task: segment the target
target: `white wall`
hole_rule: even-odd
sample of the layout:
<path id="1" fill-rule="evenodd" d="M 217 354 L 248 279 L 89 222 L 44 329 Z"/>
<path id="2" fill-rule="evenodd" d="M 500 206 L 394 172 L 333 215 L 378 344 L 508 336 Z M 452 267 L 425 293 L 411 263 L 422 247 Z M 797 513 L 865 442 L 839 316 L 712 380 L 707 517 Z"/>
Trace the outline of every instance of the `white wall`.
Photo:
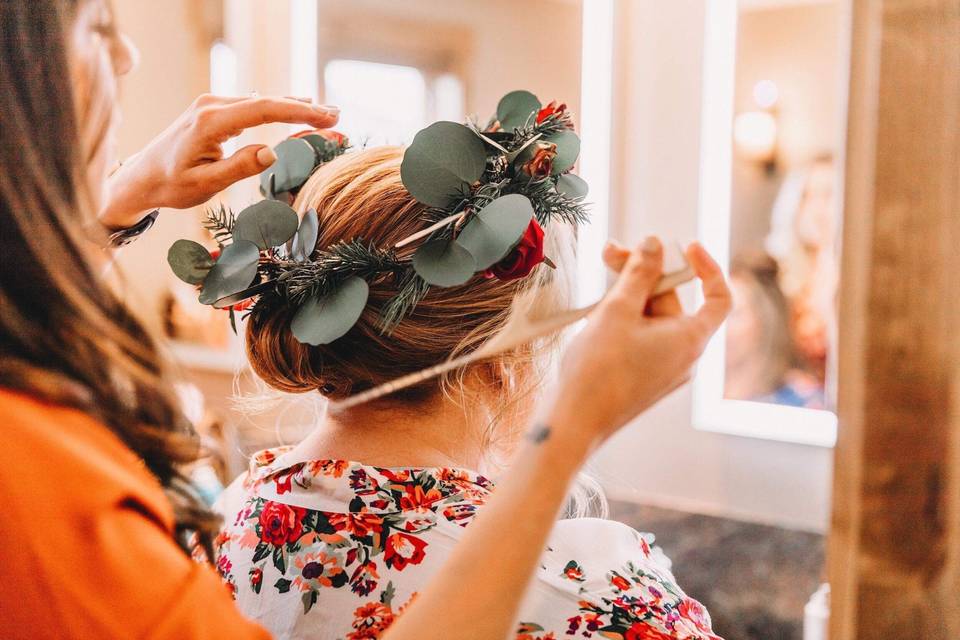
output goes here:
<path id="1" fill-rule="evenodd" d="M 615 144 L 614 207 L 611 234 L 624 242 L 635 243 L 649 233 L 683 241 L 695 238 L 697 233 L 703 53 L 705 2 L 726 0 L 621 0 L 620 32 L 616 58 L 621 62 L 618 72 L 620 92 L 614 139 Z M 824 531 L 828 522 L 833 450 L 698 431 L 691 425 L 691 392 L 688 386 L 671 396 L 613 439 L 596 457 L 593 466 L 610 496 L 816 531 Z"/>

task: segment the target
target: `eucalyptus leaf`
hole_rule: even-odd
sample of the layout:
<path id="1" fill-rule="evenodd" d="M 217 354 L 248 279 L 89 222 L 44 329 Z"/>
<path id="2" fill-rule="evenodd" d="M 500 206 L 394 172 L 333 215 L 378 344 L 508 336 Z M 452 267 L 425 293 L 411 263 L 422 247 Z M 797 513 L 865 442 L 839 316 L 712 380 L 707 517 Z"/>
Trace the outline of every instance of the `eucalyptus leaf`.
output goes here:
<path id="1" fill-rule="evenodd" d="M 519 194 L 510 194 L 498 198 L 485 206 L 463 229 L 457 239 L 457 243 L 463 247 L 476 259 L 476 270 L 484 270 L 503 259 L 522 237 L 534 215 L 534 210 L 528 198 Z"/>
<path id="2" fill-rule="evenodd" d="M 177 241 L 168 249 L 167 261 L 175 275 L 181 280 L 189 284 L 195 285 L 201 283 L 214 265 L 215 261 L 205 247 L 191 240 L 182 239 Z"/>
<path id="3" fill-rule="evenodd" d="M 539 111 L 542 105 L 538 98 L 528 91 L 519 90 L 508 93 L 499 101 L 497 108 L 497 117 L 503 129 L 512 130 L 525 125 L 530 121 L 531 115 Z"/>
<path id="4" fill-rule="evenodd" d="M 204 281 L 199 300 L 203 304 L 211 305 L 224 298 L 242 291 L 250 286 L 256 276 L 260 253 L 257 245 L 248 241 L 235 239 L 233 243 L 225 247 Z"/>
<path id="5" fill-rule="evenodd" d="M 251 287 L 246 288 L 238 292 L 216 300 L 212 305 L 216 308 L 224 308 L 231 307 L 268 291 L 276 285 L 278 280 L 274 279 L 259 283 Z"/>
<path id="6" fill-rule="evenodd" d="M 293 239 L 291 249 L 291 256 L 294 260 L 301 261 L 306 261 L 314 251 L 319 233 L 319 225 L 318 216 L 316 210 L 311 208 L 305 214 Z"/>
<path id="7" fill-rule="evenodd" d="M 264 194 L 271 196 L 270 181 L 273 175 L 273 193 L 278 194 L 299 188 L 308 179 L 316 164 L 316 154 L 313 146 L 308 142 L 302 139 L 293 138 L 282 142 L 274 148 L 277 158 L 273 165 L 260 174 L 261 189 Z"/>
<path id="8" fill-rule="evenodd" d="M 326 154 L 328 145 L 332 144 L 325 138 L 317 134 L 311 134 L 299 138 L 305 141 L 313 147 L 317 158 L 321 158 Z"/>
<path id="9" fill-rule="evenodd" d="M 456 286 L 467 282 L 478 270 L 476 260 L 469 250 L 458 243 L 445 239 L 437 239 L 426 243 L 420 247 L 414 255 L 412 261 L 413 266 L 418 275 L 429 284 L 444 287 Z"/>
<path id="10" fill-rule="evenodd" d="M 401 176 L 404 186 L 416 200 L 428 206 L 446 208 L 456 203 L 482 175 L 486 165 L 486 155 L 484 143 L 476 133 L 464 125 L 442 121 L 433 124 L 417 133 L 411 145 L 406 149 L 401 166 Z"/>
<path id="11" fill-rule="evenodd" d="M 557 175 L 561 174 L 571 169 L 574 165 L 579 156 L 581 143 L 579 137 L 572 131 L 566 130 L 543 138 L 544 141 L 556 144 L 557 148 L 557 155 L 553 161 L 552 174 Z"/>
<path id="12" fill-rule="evenodd" d="M 585 198 L 589 191 L 588 184 L 580 177 L 569 172 L 558 177 L 556 185 L 557 191 L 571 198 L 580 199 Z"/>
<path id="13" fill-rule="evenodd" d="M 292 238 L 297 231 L 299 219 L 295 211 L 285 203 L 273 200 L 264 200 L 244 209 L 237 217 L 233 232 L 234 239 L 244 240 L 254 243 L 262 250 L 280 246 Z"/>
<path id="14" fill-rule="evenodd" d="M 356 275 L 345 281 L 337 290 L 324 297 L 311 297 L 298 309 L 291 322 L 291 329 L 295 338 L 301 343 L 315 346 L 330 343 L 346 334 L 356 323 L 366 306 L 369 295 L 369 286 L 366 281 Z"/>

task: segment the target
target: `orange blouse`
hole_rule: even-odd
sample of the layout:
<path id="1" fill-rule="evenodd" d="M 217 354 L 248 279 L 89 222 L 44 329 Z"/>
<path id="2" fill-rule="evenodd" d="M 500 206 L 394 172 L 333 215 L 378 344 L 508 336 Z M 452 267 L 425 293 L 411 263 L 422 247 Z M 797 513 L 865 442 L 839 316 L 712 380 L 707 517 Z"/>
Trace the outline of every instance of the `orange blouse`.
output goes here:
<path id="1" fill-rule="evenodd" d="M 3 461 L 0 471 L 0 638 L 97 638 L 204 639 L 215 638 L 266 640 L 270 635 L 238 614 L 228 592 L 211 570 L 190 560 L 172 541 L 173 512 L 159 484 L 132 451 L 106 427 L 81 412 L 44 403 L 20 394 L 0 389 L 0 437 L 3 444 Z"/>

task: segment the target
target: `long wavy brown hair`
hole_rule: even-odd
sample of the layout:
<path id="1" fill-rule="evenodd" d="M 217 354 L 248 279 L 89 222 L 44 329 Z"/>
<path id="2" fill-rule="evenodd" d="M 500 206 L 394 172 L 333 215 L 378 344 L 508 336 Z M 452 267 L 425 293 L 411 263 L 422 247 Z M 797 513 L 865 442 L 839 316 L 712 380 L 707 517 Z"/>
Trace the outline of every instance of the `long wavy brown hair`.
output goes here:
<path id="1" fill-rule="evenodd" d="M 87 173 L 91 159 L 102 151 L 106 123 L 95 113 L 98 102 L 113 101 L 113 93 L 96 94 L 96 77 L 80 92 L 71 85 L 68 33 L 79 8 L 91 0 L 6 0 L 0 3 L 0 240 L 0 385 L 83 411 L 104 423 L 138 454 L 167 491 L 173 505 L 177 526 L 177 542 L 186 550 L 186 533 L 196 532 L 207 549 L 219 521 L 199 500 L 180 468 L 198 458 L 199 444 L 166 377 L 154 340 L 99 277 L 95 264 L 97 246 L 90 239 L 96 225 Z"/>

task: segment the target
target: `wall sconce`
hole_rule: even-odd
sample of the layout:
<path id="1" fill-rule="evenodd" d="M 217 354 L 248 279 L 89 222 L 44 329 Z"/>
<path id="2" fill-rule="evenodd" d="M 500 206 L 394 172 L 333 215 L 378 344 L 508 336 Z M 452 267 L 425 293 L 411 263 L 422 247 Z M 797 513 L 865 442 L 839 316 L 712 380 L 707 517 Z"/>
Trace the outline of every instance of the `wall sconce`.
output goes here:
<path id="1" fill-rule="evenodd" d="M 759 163 L 767 173 L 773 173 L 776 169 L 778 130 L 777 113 L 778 89 L 772 81 L 766 80 L 757 83 L 753 90 L 753 99 L 758 108 L 738 114 L 734 119 L 733 132 L 734 142 L 740 157 Z"/>

